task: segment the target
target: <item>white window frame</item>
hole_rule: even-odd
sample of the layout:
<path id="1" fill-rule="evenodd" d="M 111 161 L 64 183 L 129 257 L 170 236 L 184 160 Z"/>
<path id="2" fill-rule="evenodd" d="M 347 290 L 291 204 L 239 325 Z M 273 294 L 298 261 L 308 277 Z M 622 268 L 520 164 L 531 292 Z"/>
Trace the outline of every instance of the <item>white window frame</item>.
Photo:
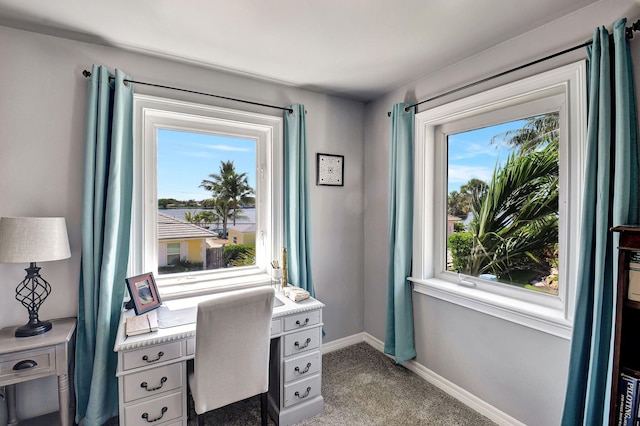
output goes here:
<path id="1" fill-rule="evenodd" d="M 567 339 L 571 339 L 578 263 L 579 229 L 586 149 L 586 63 L 581 61 L 416 114 L 415 129 L 415 176 L 413 270 L 411 279 L 415 291 Z M 533 116 L 559 110 L 560 122 L 559 278 L 559 292 L 557 296 L 464 275 L 462 279 L 455 273 L 446 270 L 447 166 L 447 135 Z"/>
<path id="2" fill-rule="evenodd" d="M 132 275 L 152 271 L 157 276 L 156 281 L 162 296 L 166 298 L 221 291 L 270 283 L 270 261 L 278 256 L 282 246 L 283 154 L 283 118 L 279 117 L 151 96 L 135 94 L 134 99 L 134 178 L 130 258 L 128 273 Z M 157 139 L 158 129 L 197 132 L 256 140 L 256 264 L 252 266 L 163 275 L 158 275 L 157 200 Z"/>

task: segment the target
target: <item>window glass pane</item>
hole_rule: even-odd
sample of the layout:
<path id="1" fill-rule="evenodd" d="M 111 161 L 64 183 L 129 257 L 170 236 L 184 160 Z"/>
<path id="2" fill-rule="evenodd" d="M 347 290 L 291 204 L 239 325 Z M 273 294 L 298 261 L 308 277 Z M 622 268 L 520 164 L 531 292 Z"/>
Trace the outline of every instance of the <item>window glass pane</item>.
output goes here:
<path id="1" fill-rule="evenodd" d="M 175 241 L 166 245 L 167 267 L 159 267 L 159 275 L 191 271 L 202 271 L 255 264 L 256 204 L 256 144 L 254 140 L 200 133 L 160 129 L 157 136 L 157 160 L 158 244 L 167 239 Z M 229 238 L 232 233 L 237 236 Z"/>
<path id="2" fill-rule="evenodd" d="M 555 112 L 520 120 L 449 135 L 447 140 L 448 164 L 447 182 L 448 204 L 446 269 L 486 280 L 499 282 L 556 295 L 558 294 L 558 233 L 559 165 L 558 161 L 559 139 L 558 113 Z"/>

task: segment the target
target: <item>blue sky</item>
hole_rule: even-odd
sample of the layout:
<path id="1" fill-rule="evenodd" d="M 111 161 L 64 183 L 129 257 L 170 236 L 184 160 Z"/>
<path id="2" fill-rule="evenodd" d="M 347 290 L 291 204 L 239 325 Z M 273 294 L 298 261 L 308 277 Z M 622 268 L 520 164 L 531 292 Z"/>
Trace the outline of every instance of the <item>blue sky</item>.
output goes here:
<path id="1" fill-rule="evenodd" d="M 213 173 L 219 173 L 221 161 L 233 161 L 237 173 L 247 172 L 249 185 L 255 189 L 256 153 L 256 141 L 222 136 L 161 129 L 158 132 L 158 198 L 174 198 L 178 200 L 186 200 L 193 199 L 199 201 L 211 198 L 211 193 L 198 187 L 203 179 L 209 179 L 209 175 Z"/>
<path id="2" fill-rule="evenodd" d="M 500 143 L 490 144 L 491 138 L 510 130 L 521 128 L 526 121 L 519 120 L 448 136 L 448 192 L 457 191 L 472 178 L 477 178 L 489 183 L 496 164 L 503 164 L 512 150 Z"/>

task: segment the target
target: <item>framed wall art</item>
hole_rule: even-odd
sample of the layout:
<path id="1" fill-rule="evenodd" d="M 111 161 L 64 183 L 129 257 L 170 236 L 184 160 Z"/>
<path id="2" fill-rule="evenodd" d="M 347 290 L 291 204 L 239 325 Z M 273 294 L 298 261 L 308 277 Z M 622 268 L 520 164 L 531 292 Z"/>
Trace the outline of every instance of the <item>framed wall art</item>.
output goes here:
<path id="1" fill-rule="evenodd" d="M 159 307 L 162 303 L 157 288 L 153 274 L 151 272 L 132 277 L 126 278 L 126 283 L 131 299 L 132 304 L 136 314 L 137 315 L 147 312 Z M 125 306 L 130 309 L 130 303 Z"/>
<path id="2" fill-rule="evenodd" d="M 317 185 L 336 186 L 344 186 L 344 155 L 337 155 L 317 153 L 317 163 L 316 167 L 317 173 Z"/>

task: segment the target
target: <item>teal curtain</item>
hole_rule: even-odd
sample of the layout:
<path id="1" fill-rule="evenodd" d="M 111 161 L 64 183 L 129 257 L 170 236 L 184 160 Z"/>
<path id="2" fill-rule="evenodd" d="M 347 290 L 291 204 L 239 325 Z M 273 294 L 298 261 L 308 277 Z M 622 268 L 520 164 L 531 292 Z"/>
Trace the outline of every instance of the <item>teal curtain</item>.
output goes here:
<path id="1" fill-rule="evenodd" d="M 292 284 L 308 291 L 315 298 L 311 267 L 311 228 L 309 186 L 309 173 L 305 117 L 305 109 L 303 105 L 296 104 L 288 106 L 293 112 L 285 111 L 284 116 L 284 228 L 285 246 L 287 250 L 288 281 Z"/>
<path id="2" fill-rule="evenodd" d="M 413 152 L 415 111 L 413 107 L 406 113 L 405 108 L 410 104 L 401 103 L 393 106 L 391 116 L 391 135 L 389 177 L 389 220 L 388 233 L 389 237 L 388 248 L 388 290 L 386 332 L 384 352 L 394 357 L 397 364 L 415 357 L 414 331 L 411 286 L 408 278 L 411 274 L 413 219 L 414 156 Z"/>
<path id="3" fill-rule="evenodd" d="M 567 391 L 564 407 L 562 425 L 608 425 L 612 364 L 612 342 L 614 326 L 617 273 L 617 236 L 609 231 L 610 226 L 636 223 L 638 218 L 638 167 L 637 118 L 632 65 L 625 29 L 626 18 L 613 24 L 613 56 L 610 55 L 610 38 L 606 28 L 596 28 L 592 45 L 588 50 L 589 65 L 587 151 L 581 232 L 580 259 Z"/>
<path id="4" fill-rule="evenodd" d="M 76 422 L 84 419 L 84 426 L 96 426 L 101 425 L 118 413 L 118 386 L 116 376 L 117 355 L 113 350 L 124 294 L 129 248 L 131 217 L 133 163 L 133 133 L 132 129 L 133 97 L 132 84 L 122 82 L 127 76 L 117 69 L 113 75 L 104 67 L 94 65 L 89 84 L 87 108 L 84 171 L 81 271 L 79 285 L 78 318 L 75 365 L 75 388 L 77 401 Z"/>

